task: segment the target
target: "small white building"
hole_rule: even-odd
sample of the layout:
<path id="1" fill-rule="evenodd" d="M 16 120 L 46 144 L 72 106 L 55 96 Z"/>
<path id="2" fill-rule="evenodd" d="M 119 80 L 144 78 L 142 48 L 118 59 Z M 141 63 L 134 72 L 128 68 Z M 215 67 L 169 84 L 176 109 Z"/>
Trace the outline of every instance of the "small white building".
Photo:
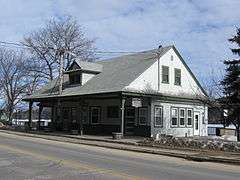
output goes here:
<path id="1" fill-rule="evenodd" d="M 64 76 L 63 92 L 60 95 L 58 90 L 59 82 L 55 80 L 51 82 L 39 91 L 23 99 L 30 102 L 30 109 L 33 102 L 39 102 L 41 107 L 52 107 L 52 126 L 53 130 L 78 130 L 86 134 L 109 134 L 113 132 L 122 132 L 126 135 L 130 135 L 153 136 L 157 134 L 164 134 L 178 136 L 207 136 L 208 112 L 208 107 L 203 103 L 207 95 L 194 75 L 174 46 L 168 46 L 156 49 L 123 56 L 102 61 L 92 62 L 74 61 Z"/>

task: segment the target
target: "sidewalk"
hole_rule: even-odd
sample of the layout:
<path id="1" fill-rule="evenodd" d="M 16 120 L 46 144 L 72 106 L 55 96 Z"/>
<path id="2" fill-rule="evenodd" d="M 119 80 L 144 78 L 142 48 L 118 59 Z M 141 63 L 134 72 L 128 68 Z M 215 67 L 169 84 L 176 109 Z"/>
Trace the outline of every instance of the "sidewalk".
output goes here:
<path id="1" fill-rule="evenodd" d="M 82 136 L 76 135 L 71 135 L 56 133 L 39 133 L 35 132 L 33 133 L 15 132 L 17 131 L 0 130 L 1 133 L 5 133 L 17 135 L 44 139 L 71 143 L 87 145 L 102 147 L 115 149 L 145 153 L 156 154 L 160 155 L 171 156 L 196 161 L 206 161 L 211 162 L 228 163 L 240 165 L 240 154 L 236 153 L 216 152 L 208 151 L 201 152 L 194 150 L 179 149 L 161 148 L 147 147 L 140 144 L 137 142 L 142 139 L 138 137 L 127 138 L 119 140 L 114 140 L 109 136 L 90 136 L 86 135 Z"/>

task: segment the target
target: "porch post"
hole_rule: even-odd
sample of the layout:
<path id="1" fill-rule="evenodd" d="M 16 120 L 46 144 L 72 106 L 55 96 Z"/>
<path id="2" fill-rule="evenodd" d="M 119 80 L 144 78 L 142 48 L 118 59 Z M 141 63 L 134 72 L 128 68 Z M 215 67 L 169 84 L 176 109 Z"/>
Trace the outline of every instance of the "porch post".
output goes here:
<path id="1" fill-rule="evenodd" d="M 31 101 L 29 101 L 29 108 L 28 121 L 28 130 L 31 130 L 32 122 L 32 108 L 33 102 Z"/>
<path id="2" fill-rule="evenodd" d="M 77 118 L 79 122 L 79 125 L 78 130 L 80 135 L 83 135 L 83 123 L 82 112 L 80 104 L 78 108 L 77 109 L 78 114 L 77 112 Z"/>
<path id="3" fill-rule="evenodd" d="M 123 96 L 121 99 L 121 133 L 123 137 L 124 135 L 124 122 L 125 108 L 125 99 Z"/>
<path id="4" fill-rule="evenodd" d="M 38 129 L 40 132 L 40 126 L 41 116 L 43 108 L 42 104 L 40 102 L 39 106 L 38 119 Z"/>
<path id="5" fill-rule="evenodd" d="M 54 105 L 54 103 L 51 107 L 51 127 L 50 127 L 52 131 L 55 131 L 56 123 L 56 109 Z"/>
<path id="6" fill-rule="evenodd" d="M 63 112 L 62 103 L 60 99 L 58 101 L 58 107 L 59 115 L 59 119 L 61 123 L 60 122 L 61 126 L 60 128 L 62 132 L 64 129 L 63 116 Z"/>

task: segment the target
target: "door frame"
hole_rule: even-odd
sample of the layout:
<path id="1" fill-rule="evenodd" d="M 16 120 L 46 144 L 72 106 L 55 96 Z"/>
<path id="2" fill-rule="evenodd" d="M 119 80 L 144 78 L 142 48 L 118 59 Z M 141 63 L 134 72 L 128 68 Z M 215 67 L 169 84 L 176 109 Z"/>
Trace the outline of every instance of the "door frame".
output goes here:
<path id="1" fill-rule="evenodd" d="M 194 120 L 193 125 L 193 135 L 196 136 L 200 136 L 200 112 L 198 111 L 194 111 L 194 115 L 193 120 Z M 195 119 L 196 114 L 198 117 L 198 129 L 196 129 L 196 117 Z"/>
<path id="2" fill-rule="evenodd" d="M 127 118 L 133 118 L 134 119 L 133 122 L 133 126 L 134 129 L 136 119 L 136 111 L 135 107 L 130 106 L 126 106 L 125 108 L 124 119 L 124 134 L 128 134 L 129 132 L 129 135 L 134 135 L 134 130 L 133 128 L 133 130 L 133 131 L 127 131 Z M 127 110 L 129 109 L 133 109 L 134 111 L 134 116 L 132 116 L 128 117 L 127 114 Z"/>

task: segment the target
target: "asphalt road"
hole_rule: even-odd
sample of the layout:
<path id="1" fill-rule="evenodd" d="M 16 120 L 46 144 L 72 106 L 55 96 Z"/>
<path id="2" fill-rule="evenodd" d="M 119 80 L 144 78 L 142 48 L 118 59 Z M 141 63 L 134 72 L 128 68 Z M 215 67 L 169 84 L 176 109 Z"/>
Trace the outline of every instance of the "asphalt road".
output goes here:
<path id="1" fill-rule="evenodd" d="M 97 147 L 52 141 L 35 138 L 25 137 L 7 134 L 5 133 L 0 133 L 0 180 L 20 180 L 25 179 L 30 180 L 37 179 L 42 180 L 51 179 L 55 179 L 59 180 L 64 179 L 70 180 L 83 179 L 134 179 L 187 180 L 191 179 L 198 180 L 240 180 L 240 166 L 202 162 L 194 162 L 182 159 L 157 155 L 145 154 Z"/>

